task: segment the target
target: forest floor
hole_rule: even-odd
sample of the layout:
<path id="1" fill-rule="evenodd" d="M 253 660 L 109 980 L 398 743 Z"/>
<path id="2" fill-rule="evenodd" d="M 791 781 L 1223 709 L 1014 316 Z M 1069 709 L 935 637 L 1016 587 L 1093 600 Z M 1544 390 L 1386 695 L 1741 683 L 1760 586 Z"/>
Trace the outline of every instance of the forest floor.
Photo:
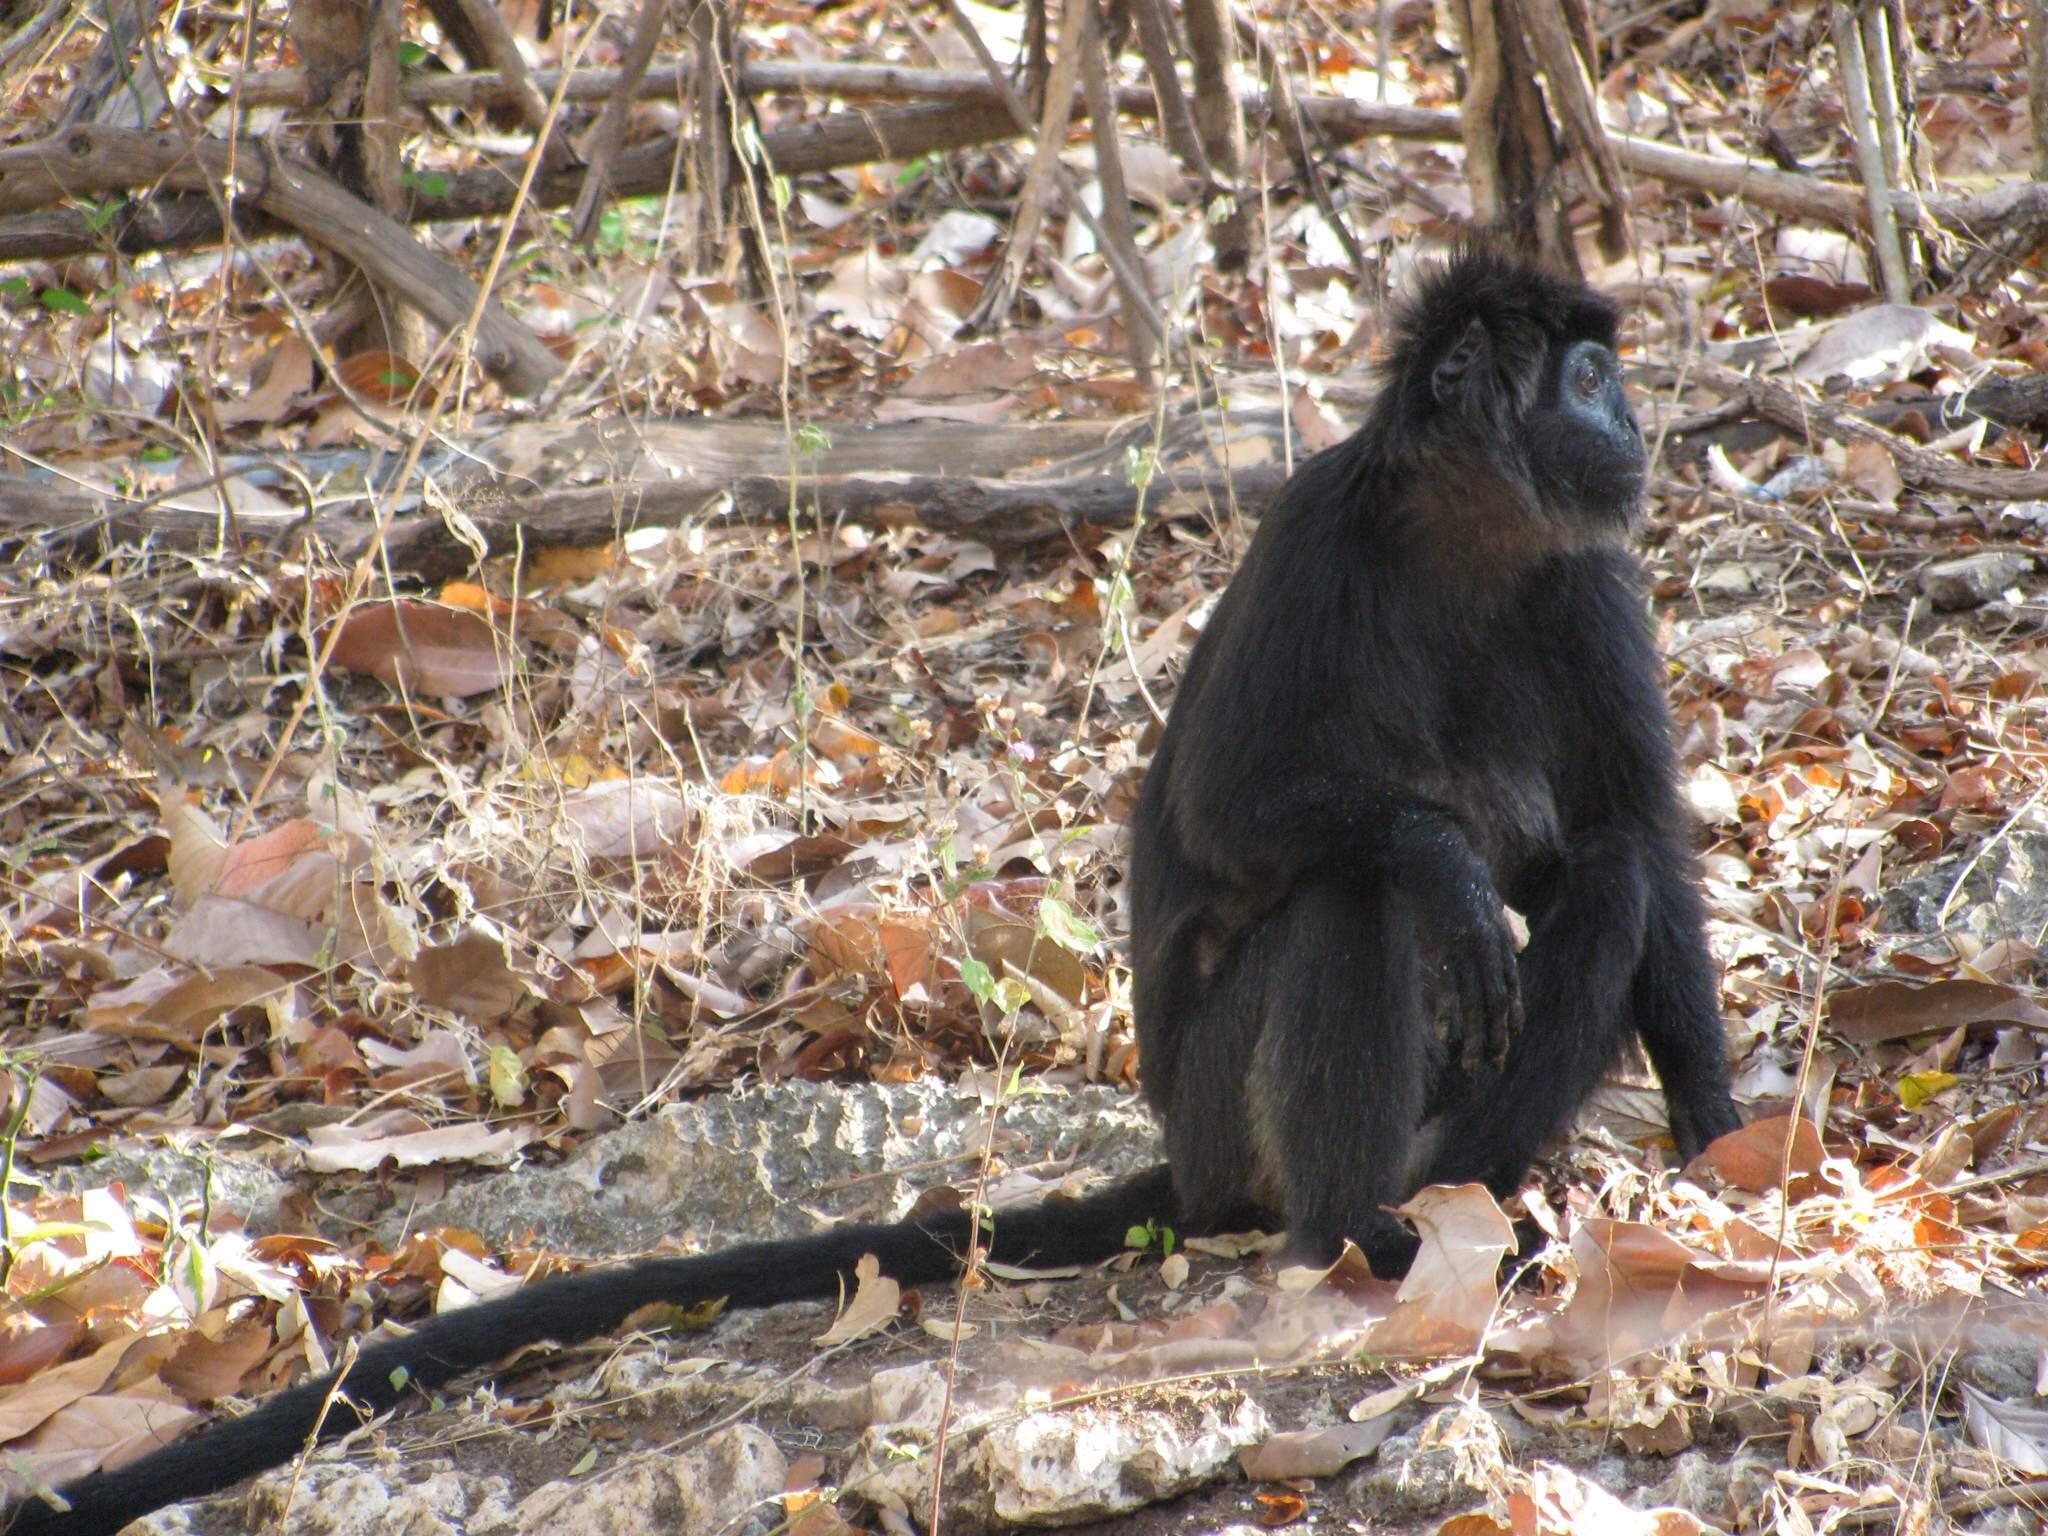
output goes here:
<path id="1" fill-rule="evenodd" d="M 1368 392 L 1380 301 L 1455 237 L 1469 203 L 1456 144 L 1367 139 L 1323 159 L 1343 237 L 1271 138 L 1254 143 L 1262 216 L 1249 270 L 1215 272 L 1205 211 L 1148 124 L 1124 139 L 1141 247 L 1176 340 L 1157 395 L 1134 375 L 1102 253 L 1056 202 L 1004 327 L 963 335 L 1029 173 L 1016 144 L 781 178 L 755 221 L 778 262 L 766 298 L 743 262 L 683 273 L 666 200 L 619 203 L 588 254 L 537 211 L 499 290 L 566 365 L 539 404 L 482 384 L 407 395 L 417 359 L 315 357 L 333 270 L 296 240 L 0 265 L 0 472 L 123 502 L 87 526 L 0 526 L 0 1028 L 6 1167 L 0 1430 L 7 1493 L 76 1476 L 335 1359 L 347 1338 L 602 1256 L 803 1228 L 813 1214 L 899 1214 L 918 1185 L 1069 1188 L 1142 1155 L 1121 878 L 1128 812 L 1185 656 L 1255 525 L 1204 468 L 1279 469 L 1341 436 Z M 1630 303 L 1629 386 L 1657 455 L 1644 541 L 1747 1128 L 1681 1174 L 1647 1073 L 1621 1073 L 1529 1185 L 1555 1242 L 1500 1296 L 1489 1198 L 1435 1207 L 1435 1267 L 1410 1290 L 1279 1272 L 1256 1244 L 1141 1256 L 1060 1283 L 991 1276 L 964 1303 L 937 1291 L 826 1345 L 835 1309 L 807 1306 L 544 1356 L 262 1484 L 190 1513 L 191 1529 L 566 1531 L 786 1523 L 804 1535 L 927 1528 L 935 1437 L 947 1425 L 944 1527 L 1111 1517 L 1119 1533 L 1277 1526 L 1458 1536 L 1621 1531 L 2036 1530 L 2048 1502 L 2048 1127 L 2041 944 L 2048 933 L 2048 614 L 2039 573 L 2048 503 L 2034 483 L 2048 409 L 1951 414 L 1987 378 L 2023 389 L 2048 357 L 2041 274 L 2016 265 L 1912 310 L 1880 303 L 1860 242 L 1829 223 L 1637 178 L 1631 255 L 1587 270 Z M 393 530 L 426 524 L 445 559 L 501 498 L 688 479 L 693 442 L 756 473 L 937 471 L 935 422 L 1012 466 L 1080 459 L 1148 492 L 1129 526 L 933 526 L 901 507 L 755 514 L 743 488 L 605 537 L 550 538 L 429 580 Z M 1718 2 L 1600 16 L 1612 127 L 1852 182 L 1824 8 Z M 2019 6 L 1913 7 L 1926 175 L 1964 191 L 2025 177 L 2029 144 Z M 533 1196 L 534 1180 L 723 1103 L 763 1125 L 724 1196 L 653 1184 L 653 1227 Z M 765 2 L 742 12 L 763 57 L 960 60 L 950 34 L 876 0 L 812 11 Z M 818 1169 L 813 1085 L 945 1109 L 918 1132 L 847 1144 L 890 1182 L 848 1197 Z M 1370 12 L 1258 15 L 1308 90 L 1375 99 Z M 1392 6 L 1389 100 L 1454 107 L 1458 74 L 1427 6 Z M 1795 438 L 1724 381 L 1743 367 L 1895 435 Z M 0 126 L 0 150 L 48 131 L 90 39 L 42 53 Z M 201 104 L 241 44 L 218 18 L 187 39 Z M 1114 1157 L 1059 1139 L 1080 1103 L 1123 1138 Z M 479 266 L 499 226 L 472 221 L 424 236 Z M 421 149 L 439 171 L 480 155 L 481 131 Z M 764 95 L 764 128 L 799 125 L 816 104 Z M 1152 1469 L 1103 1493 L 1089 1459 Z M 967 7 L 999 42 L 1023 13 Z M 1970 253 L 1930 238 L 1936 278 Z"/>

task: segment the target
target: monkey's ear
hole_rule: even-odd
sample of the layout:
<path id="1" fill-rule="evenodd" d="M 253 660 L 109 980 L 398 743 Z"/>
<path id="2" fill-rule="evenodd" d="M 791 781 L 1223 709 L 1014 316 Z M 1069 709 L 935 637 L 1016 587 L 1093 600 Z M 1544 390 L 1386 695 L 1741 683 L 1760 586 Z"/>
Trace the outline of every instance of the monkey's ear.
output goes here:
<path id="1" fill-rule="evenodd" d="M 1467 374 L 1483 363 L 1488 349 L 1489 337 L 1483 321 L 1476 317 L 1471 320 L 1460 338 L 1437 363 L 1432 373 L 1432 392 L 1439 407 L 1449 405 L 1459 393 Z"/>

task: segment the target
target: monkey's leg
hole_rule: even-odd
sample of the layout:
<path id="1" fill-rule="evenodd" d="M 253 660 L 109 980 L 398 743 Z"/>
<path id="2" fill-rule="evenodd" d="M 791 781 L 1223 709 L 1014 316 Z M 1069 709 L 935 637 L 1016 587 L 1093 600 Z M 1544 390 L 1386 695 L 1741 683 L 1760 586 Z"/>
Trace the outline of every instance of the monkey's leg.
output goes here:
<path id="1" fill-rule="evenodd" d="M 1209 976 L 1200 975 L 1193 945 L 1178 946 L 1173 955 L 1174 973 L 1141 1017 L 1153 1024 L 1141 1037 L 1140 1069 L 1147 1097 L 1161 1121 L 1177 1207 L 1193 1229 L 1210 1230 L 1257 1227 L 1281 1208 L 1272 1188 L 1259 1188 L 1250 1111 L 1245 1089 L 1248 1067 L 1257 1046 L 1260 1018 L 1257 968 L 1248 965 L 1253 937 L 1247 935 Z"/>
<path id="2" fill-rule="evenodd" d="M 1629 1006 L 1646 928 L 1649 887 L 1636 839 L 1617 835 L 1592 841 L 1562 869 L 1520 960 L 1525 1022 L 1500 1070 L 1467 1075 L 1439 1093 L 1440 1112 L 1433 1116 L 1434 1154 L 1420 1183 L 1483 1182 L 1500 1198 L 1513 1193 L 1547 1140 L 1566 1128 L 1618 1054 L 1631 1019 Z"/>
<path id="3" fill-rule="evenodd" d="M 1400 1270 L 1412 1254 L 1414 1238 L 1386 1208 L 1405 1197 L 1432 1036 L 1425 1010 L 1414 922 L 1407 904 L 1390 899 L 1374 902 L 1329 882 L 1304 885 L 1258 924 L 1242 951 L 1241 996 L 1257 1005 L 1260 1025 L 1248 1072 L 1240 1072 L 1260 1174 L 1274 1186 L 1295 1250 L 1316 1261 L 1332 1259 L 1350 1237 L 1382 1274 Z"/>
<path id="4" fill-rule="evenodd" d="M 1742 1123 L 1730 1096 L 1730 1074 L 1713 964 L 1705 942 L 1703 905 L 1686 868 L 1680 866 L 1653 871 L 1644 950 L 1633 979 L 1629 1004 L 1633 1022 L 1663 1086 L 1671 1126 L 1681 1158 L 1688 1161 L 1714 1139 Z"/>

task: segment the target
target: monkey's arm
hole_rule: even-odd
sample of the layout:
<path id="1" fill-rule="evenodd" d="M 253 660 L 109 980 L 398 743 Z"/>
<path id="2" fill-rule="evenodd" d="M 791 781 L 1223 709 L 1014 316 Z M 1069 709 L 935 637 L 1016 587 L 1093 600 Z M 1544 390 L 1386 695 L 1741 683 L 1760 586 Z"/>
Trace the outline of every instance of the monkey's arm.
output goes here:
<path id="1" fill-rule="evenodd" d="M 610 1332 L 635 1310 L 654 1303 L 689 1305 L 722 1299 L 734 1310 L 835 1297 L 852 1287 L 854 1266 L 863 1255 L 875 1255 L 884 1274 L 906 1285 L 956 1279 L 970 1233 L 968 1213 L 955 1212 L 895 1224 L 848 1226 L 809 1237 L 749 1244 L 701 1257 L 656 1259 L 542 1281 L 497 1299 L 435 1316 L 405 1336 L 363 1350 L 322 1422 L 321 1410 L 336 1386 L 333 1375 L 290 1389 L 245 1415 L 167 1446 L 119 1469 L 90 1475 L 60 1489 L 67 1512 L 32 1498 L 22 1502 L 3 1526 L 8 1536 L 108 1536 L 153 1509 L 210 1493 L 293 1458 L 310 1439 L 335 1437 L 396 1406 L 413 1389 L 430 1390 L 534 1342 L 572 1344 Z M 1129 1227 L 1154 1219 L 1174 1220 L 1170 1177 L 1162 1164 L 1078 1201 L 1049 1201 L 992 1215 L 985 1251 L 1000 1262 L 1050 1267 L 1099 1261 L 1121 1250 Z"/>
<path id="2" fill-rule="evenodd" d="M 1583 835 L 1552 875 L 1543 909 L 1532 917 L 1530 941 L 1519 958 L 1521 983 L 1530 1016 L 1543 1024 L 1516 1037 L 1501 1068 L 1457 1083 L 1451 1116 L 1467 1133 L 1440 1146 L 1422 1183 L 1483 1182 L 1502 1198 L 1513 1191 L 1548 1139 L 1565 1128 L 1618 1054 L 1628 1028 L 1628 996 L 1643 952 L 1649 884 L 1643 845 L 1627 830 Z"/>
<path id="3" fill-rule="evenodd" d="M 1524 1014 L 1513 937 L 1493 878 L 1455 813 L 1440 804 L 1383 782 L 1330 769 L 1277 775 L 1270 789 L 1242 794 L 1232 815 L 1204 817 L 1209 837 L 1194 844 L 1199 856 L 1233 874 L 1252 892 L 1287 892 L 1309 877 L 1329 876 L 1372 900 L 1391 894 L 1412 907 L 1429 947 L 1441 957 L 1440 1010 L 1453 1027 L 1462 1064 L 1467 1071 L 1502 1061 Z"/>
<path id="4" fill-rule="evenodd" d="M 1628 1004 L 1632 1019 L 1662 1085 L 1672 1132 L 1681 1158 L 1688 1162 L 1712 1141 L 1743 1123 L 1732 1099 L 1726 1034 L 1721 1017 L 1714 966 L 1704 938 L 1704 908 L 1689 864 L 1672 859 L 1653 869 L 1645 941 Z"/>

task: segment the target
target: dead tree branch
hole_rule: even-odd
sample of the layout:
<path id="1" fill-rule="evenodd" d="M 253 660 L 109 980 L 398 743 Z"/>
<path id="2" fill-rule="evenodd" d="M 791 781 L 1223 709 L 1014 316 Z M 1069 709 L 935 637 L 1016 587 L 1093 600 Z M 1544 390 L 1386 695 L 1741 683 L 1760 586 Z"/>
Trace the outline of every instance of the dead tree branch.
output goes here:
<path id="1" fill-rule="evenodd" d="M 1744 399 L 1759 416 L 1800 437 L 1823 436 L 1842 442 L 1869 442 L 1882 446 L 1892 458 L 1902 479 L 1918 491 L 1999 502 L 2048 499 L 2048 471 L 1991 468 L 1964 463 L 1944 454 L 1929 451 L 1893 433 L 1821 401 L 1802 396 L 1786 386 L 1717 365 L 1701 364 L 1693 371 L 1697 383 L 1726 395 Z"/>
<path id="2" fill-rule="evenodd" d="M 203 194 L 232 184 L 234 195 L 341 255 L 447 332 L 459 330 L 478 306 L 478 287 L 469 277 L 427 251 L 403 225 L 347 192 L 332 178 L 257 141 L 189 140 L 177 134 L 77 125 L 45 139 L 0 152 L 0 211 L 38 209 L 68 197 L 95 197 L 139 186 L 161 185 Z M 558 374 L 562 365 L 535 335 L 494 302 L 484 300 L 477 327 L 476 356 L 485 369 L 515 394 L 535 394 Z"/>

